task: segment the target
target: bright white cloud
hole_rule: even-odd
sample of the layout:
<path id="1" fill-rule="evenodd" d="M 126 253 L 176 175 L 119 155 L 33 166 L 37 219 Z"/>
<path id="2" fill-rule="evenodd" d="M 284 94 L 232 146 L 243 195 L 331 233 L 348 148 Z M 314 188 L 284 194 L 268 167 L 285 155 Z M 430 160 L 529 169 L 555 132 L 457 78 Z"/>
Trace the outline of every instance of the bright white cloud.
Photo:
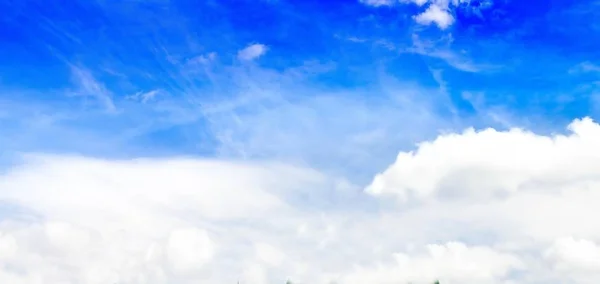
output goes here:
<path id="1" fill-rule="evenodd" d="M 354 272 L 343 277 L 343 283 L 433 283 L 436 279 L 443 283 L 463 283 L 467 284 L 498 283 L 498 278 L 503 278 L 510 270 L 522 268 L 522 263 L 515 257 L 509 254 L 500 253 L 486 247 L 469 247 L 461 243 L 453 242 L 441 245 L 428 245 L 424 252 L 411 255 L 400 253 L 395 254 L 390 264 L 359 268 Z"/>
<path id="2" fill-rule="evenodd" d="M 302 283 L 426 283 L 437 278 L 443 283 L 503 284 L 514 283 L 594 283 L 600 280 L 600 226 L 591 220 L 599 213 L 596 202 L 600 197 L 600 126 L 589 119 L 573 121 L 568 135 L 543 136 L 517 129 L 506 131 L 486 130 L 440 135 L 437 139 L 420 144 L 414 152 L 402 152 L 391 166 L 374 179 L 358 202 L 345 204 L 337 179 L 309 169 L 269 162 L 246 163 L 214 160 L 180 159 L 118 161 L 66 156 L 28 155 L 23 163 L 4 171 L 0 177 L 0 203 L 3 214 L 0 223 L 0 282 L 21 284 L 42 281 L 56 283 L 234 283 L 282 283 L 289 279 Z M 396 207 L 384 206 L 375 211 L 366 210 L 375 197 L 383 201 L 390 196 L 397 198 Z M 333 201 L 328 208 L 314 206 L 325 197 Z"/>
<path id="3" fill-rule="evenodd" d="M 359 0 L 359 2 L 369 6 L 377 7 L 394 5 L 398 3 L 403 4 L 413 4 L 422 7 L 429 3 L 428 7 L 423 11 L 418 14 L 413 16 L 415 22 L 421 25 L 427 25 L 436 24 L 439 28 L 443 30 L 451 26 L 455 20 L 452 11 L 455 7 L 463 3 L 468 3 L 470 0 Z M 490 2 L 485 2 L 485 9 L 492 5 Z"/>
<path id="4" fill-rule="evenodd" d="M 545 256 L 552 266 L 555 271 L 563 275 L 563 282 L 572 281 L 576 283 L 595 283 L 600 277 L 600 246 L 596 243 L 592 241 L 584 239 L 577 239 L 570 237 L 557 239 L 552 246 L 546 251 Z"/>
<path id="5" fill-rule="evenodd" d="M 238 52 L 238 59 L 245 61 L 251 61 L 256 59 L 260 57 L 266 53 L 268 49 L 266 45 L 258 43 L 254 44 L 252 44 L 246 47 Z"/>
<path id="6" fill-rule="evenodd" d="M 421 144 L 415 153 L 399 153 L 395 164 L 377 177 L 367 190 L 373 194 L 391 194 L 405 200 L 409 198 L 424 199 L 444 197 L 463 198 L 492 198 L 496 196 L 531 191 L 536 192 L 542 189 L 554 189 L 549 187 L 554 184 L 584 182 L 592 180 L 600 169 L 600 152 L 596 153 L 593 148 L 600 140 L 600 127 L 588 118 L 571 123 L 569 129 L 574 133 L 570 136 L 561 136 L 549 137 L 541 136 L 519 129 L 513 129 L 508 132 L 500 132 L 493 129 L 488 129 L 478 132 L 471 129 L 460 135 L 453 134 L 440 136 L 434 141 Z"/>
<path id="7" fill-rule="evenodd" d="M 213 242 L 205 231 L 191 226 L 190 228 L 180 229 L 171 232 L 166 245 L 167 258 L 175 273 L 188 273 L 201 268 L 209 261 L 211 260 L 215 252 Z"/>
<path id="8" fill-rule="evenodd" d="M 0 178 L 1 199 L 23 210 L 8 213 L 0 224 L 0 261 L 25 271 L 1 270 L 0 279 L 13 279 L 10 283 L 28 283 L 38 278 L 55 283 L 73 280 L 77 283 L 168 283 L 197 283 L 198 279 L 207 279 L 208 283 L 225 283 L 224 279 L 235 281 L 240 275 L 224 273 L 212 275 L 208 269 L 218 256 L 243 257 L 244 246 L 240 252 L 232 251 L 245 241 L 258 243 L 265 240 L 260 236 L 245 235 L 244 230 L 256 222 L 266 225 L 268 216 L 286 216 L 290 209 L 283 198 L 286 191 L 301 184 L 308 185 L 321 179 L 320 175 L 311 171 L 273 164 L 251 165 L 213 161 L 199 161 L 182 159 L 159 161 L 142 160 L 118 162 L 72 157 L 50 156 L 36 156 L 28 158 L 23 168 L 16 168 Z M 259 245 L 260 256 L 270 262 L 282 261 L 276 249 Z M 225 226 L 229 221 L 238 225 Z"/>
<path id="9" fill-rule="evenodd" d="M 416 22 L 422 25 L 429 25 L 434 23 L 441 29 L 445 29 L 454 23 L 454 18 L 448 9 L 440 6 L 437 4 L 431 4 L 425 11 L 413 17 Z"/>
<path id="10" fill-rule="evenodd" d="M 575 239 L 570 237 L 566 238 L 558 239 L 550 249 L 546 252 L 546 256 L 556 262 L 557 269 L 578 269 L 592 271 L 600 271 L 600 247 L 591 241 L 583 239 Z"/>

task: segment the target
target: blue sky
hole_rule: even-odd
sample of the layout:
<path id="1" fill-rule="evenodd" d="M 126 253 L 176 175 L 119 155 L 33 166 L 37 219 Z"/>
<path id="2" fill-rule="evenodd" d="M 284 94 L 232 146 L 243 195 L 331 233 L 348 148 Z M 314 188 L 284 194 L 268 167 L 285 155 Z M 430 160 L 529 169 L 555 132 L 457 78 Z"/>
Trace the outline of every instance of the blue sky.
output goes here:
<path id="1" fill-rule="evenodd" d="M 390 132 L 412 132 L 399 134 L 391 145 L 374 144 L 370 146 L 394 152 L 445 129 L 494 126 L 525 126 L 548 130 L 578 117 L 596 115 L 595 83 L 598 74 L 596 44 L 600 38 L 592 18 L 597 14 L 593 1 L 574 2 L 472 1 L 448 6 L 453 23 L 442 29 L 436 23 L 422 24 L 414 18 L 426 8 L 410 2 L 380 5 L 350 1 L 128 1 L 115 4 L 107 1 L 37 2 L 4 3 L 2 22 L 1 73 L 3 138 L 11 151 L 65 151 L 96 155 L 155 155 L 159 153 L 194 155 L 228 155 L 250 157 L 284 155 L 304 159 L 317 147 L 329 153 L 351 135 L 383 128 Z M 415 123 L 428 123 L 417 130 L 402 130 L 409 122 L 387 122 L 394 125 L 379 125 L 376 108 L 385 107 L 390 112 L 385 120 L 406 120 L 403 104 L 421 104 L 434 116 L 429 123 L 415 117 Z M 238 52 L 252 44 L 264 45 L 264 54 L 246 61 L 237 58 Z M 279 127 L 290 133 L 279 138 L 269 137 Z M 407 96 L 408 103 L 398 101 L 390 106 L 391 96 Z M 286 111 L 285 107 L 299 107 L 297 116 Z M 362 108 L 366 113 L 356 119 L 354 108 Z M 491 109 L 497 110 L 499 118 L 487 118 Z M 236 124 L 235 117 L 248 120 L 247 125 Z"/>
<path id="2" fill-rule="evenodd" d="M 429 282 L 428 265 L 438 265 L 435 250 L 468 255 L 466 262 L 478 264 L 492 258 L 473 279 L 456 274 L 457 266 L 435 272 L 445 279 L 478 284 L 510 279 L 520 283 L 580 283 L 590 267 L 548 274 L 547 263 L 577 263 L 567 251 L 598 251 L 585 259 L 600 259 L 600 228 L 593 232 L 579 222 L 595 207 L 585 202 L 598 194 L 580 196 L 566 191 L 589 181 L 600 167 L 593 144 L 599 141 L 597 120 L 600 113 L 600 31 L 598 1 L 449 0 L 350 0 L 346 1 L 288 0 L 167 0 L 0 1 L 0 174 L 0 210 L 20 221 L 20 208 L 45 220 L 16 226 L 38 238 L 43 232 L 70 237 L 59 249 L 75 249 L 96 231 L 111 242 L 118 227 L 103 223 L 110 214 L 134 214 L 121 225 L 131 226 L 151 220 L 159 225 L 156 233 L 139 224 L 130 235 L 154 250 L 154 241 L 171 253 L 164 283 L 185 283 L 184 270 L 211 283 L 236 280 L 188 269 L 195 264 L 235 270 L 240 276 L 260 284 L 291 275 L 317 282 L 333 277 L 342 283 L 381 283 L 381 278 Z M 534 206 L 571 209 L 582 204 L 568 219 L 548 213 L 521 218 L 513 213 Z M 385 261 L 396 257 L 410 269 L 369 271 L 360 258 Z M 339 260 L 328 254 L 325 264 L 291 262 L 290 255 L 319 259 L 319 249 L 340 252 Z M 198 258 L 186 255 L 181 243 L 211 251 Z M 95 211 L 96 199 L 117 203 L 104 215 Z M 548 196 L 521 189 L 538 183 L 548 187 Z M 131 278 L 123 271 L 113 274 L 124 283 L 155 283 Z M 566 234 L 539 224 L 556 217 Z M 246 266 L 252 245 L 263 266 Z M 25 280 L 0 269 L 0 279 L 22 284 Z M 543 252 L 539 267 L 528 262 L 531 250 Z M 0 231 L 11 236 L 16 227 L 1 220 Z M 375 248 L 365 231 L 379 234 L 381 245 Z M 346 271 L 344 262 L 355 259 L 358 271 Z M 292 246 L 294 238 L 306 238 L 302 248 Z M 114 248 L 124 255 L 131 248 L 121 243 Z M 264 219 L 281 216 L 277 225 L 264 223 Z M 432 254 L 412 252 L 413 244 Z M 183 181 L 203 190 L 190 192 Z M 462 132 L 467 129 L 493 129 L 481 132 Z M 475 206 L 488 201 L 489 210 Z M 302 273 L 306 267 L 313 269 L 309 277 Z M 402 251 L 391 257 L 383 251 Z M 232 237 L 223 237 L 227 230 L 234 230 Z M 434 230 L 447 223 L 444 233 Z M 207 191 L 215 187 L 224 194 Z M 421 228 L 407 233 L 405 228 Z"/>

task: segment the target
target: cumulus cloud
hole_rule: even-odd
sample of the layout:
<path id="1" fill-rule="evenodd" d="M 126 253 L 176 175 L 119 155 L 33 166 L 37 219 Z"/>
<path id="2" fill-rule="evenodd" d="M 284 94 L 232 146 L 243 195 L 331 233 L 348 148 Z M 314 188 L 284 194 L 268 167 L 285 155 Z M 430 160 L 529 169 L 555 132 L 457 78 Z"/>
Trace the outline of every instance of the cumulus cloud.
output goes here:
<path id="1" fill-rule="evenodd" d="M 556 240 L 552 246 L 545 252 L 545 257 L 555 271 L 562 275 L 562 282 L 589 283 L 595 283 L 600 276 L 600 246 L 596 243 L 592 241 L 584 239 L 576 239 L 572 237 L 567 237 Z"/>
<path id="2" fill-rule="evenodd" d="M 446 29 L 454 23 L 453 9 L 464 3 L 469 4 L 469 0 L 407 0 L 358 0 L 362 3 L 366 5 L 375 7 L 390 6 L 397 4 L 413 4 L 420 7 L 429 4 L 426 9 L 418 14 L 413 16 L 414 21 L 421 25 L 428 25 L 435 24 L 442 30 Z M 492 4 L 488 1 L 484 3 L 487 10 Z M 479 16 L 481 16 L 478 8 L 474 10 L 477 11 Z"/>
<path id="3" fill-rule="evenodd" d="M 445 29 L 454 23 L 454 17 L 450 13 L 447 8 L 442 7 L 437 4 L 431 4 L 425 11 L 413 17 L 416 22 L 422 25 L 429 25 L 434 23 L 441 29 Z"/>
<path id="4" fill-rule="evenodd" d="M 198 279 L 210 280 L 211 274 L 207 269 L 216 257 L 232 253 L 231 248 L 244 249 L 243 242 L 258 243 L 265 240 L 244 232 L 248 227 L 267 218 L 279 214 L 286 215 L 289 207 L 281 197 L 284 191 L 301 184 L 309 185 L 311 180 L 319 180 L 320 176 L 312 172 L 284 166 L 232 163 L 178 159 L 162 161 L 110 161 L 73 157 L 49 156 L 29 156 L 23 167 L 18 167 L 0 178 L 0 187 L 5 190 L 1 199 L 23 210 L 9 212 L 0 224 L 0 259 L 15 268 L 0 271 L 0 279 L 13 279 L 9 283 L 27 283 L 36 279 L 57 283 L 72 281 L 79 283 L 163 283 L 177 280 L 181 283 L 197 283 Z M 259 245 L 261 256 L 268 261 L 275 262 L 280 258 L 275 250 Z M 225 283 L 222 278 L 217 278 L 208 283 Z M 224 270 L 213 277 L 228 277 Z M 230 275 L 232 282 L 239 275 Z"/>
<path id="5" fill-rule="evenodd" d="M 573 133 L 569 136 L 558 135 L 553 137 L 539 136 L 521 129 L 513 129 L 507 132 L 501 132 L 491 129 L 480 131 L 469 129 L 460 135 L 454 134 L 444 135 L 431 142 L 422 143 L 415 153 L 399 153 L 395 164 L 379 175 L 366 190 L 373 194 L 391 194 L 403 200 L 410 198 L 423 199 L 450 197 L 457 198 L 472 198 L 476 197 L 489 198 L 523 192 L 538 192 L 542 189 L 550 190 L 554 184 L 581 182 L 593 180 L 600 167 L 600 153 L 596 154 L 591 147 L 600 141 L 600 127 L 587 118 L 575 121 L 568 128 Z"/>
<path id="6" fill-rule="evenodd" d="M 518 129 L 499 131 L 492 129 L 441 135 L 434 140 L 421 143 L 413 152 L 401 152 L 395 162 L 374 178 L 361 197 L 363 203 L 346 205 L 337 188 L 337 178 L 308 168 L 272 162 L 242 162 L 185 158 L 121 160 L 109 160 L 59 155 L 27 155 L 21 163 L 3 171 L 0 177 L 0 208 L 3 213 L 0 225 L 0 280 L 4 283 L 35 283 L 40 281 L 58 283 L 227 283 L 283 283 L 288 279 L 302 283 L 429 283 L 436 278 L 445 283 L 594 283 L 600 280 L 600 226 L 591 221 L 598 213 L 600 173 L 600 126 L 588 118 L 570 123 L 569 133 L 545 136 Z M 312 206 L 323 197 L 334 201 L 327 209 Z M 368 209 L 374 197 L 382 203 L 378 210 Z M 395 203 L 387 204 L 388 197 L 394 197 Z"/>
<path id="7" fill-rule="evenodd" d="M 461 243 L 451 242 L 443 245 L 428 245 L 424 252 L 411 255 L 400 253 L 394 254 L 391 263 L 368 268 L 360 267 L 350 274 L 343 277 L 342 283 L 432 283 L 437 280 L 443 283 L 498 283 L 498 279 L 506 276 L 508 271 L 521 268 L 522 264 L 517 258 L 509 254 L 500 253 L 486 247 L 469 247 Z"/>
<path id="8" fill-rule="evenodd" d="M 242 60 L 243 61 L 251 61 L 256 59 L 260 57 L 266 53 L 268 49 L 266 45 L 258 43 L 253 44 L 249 45 L 248 46 L 238 52 L 238 59 Z"/>

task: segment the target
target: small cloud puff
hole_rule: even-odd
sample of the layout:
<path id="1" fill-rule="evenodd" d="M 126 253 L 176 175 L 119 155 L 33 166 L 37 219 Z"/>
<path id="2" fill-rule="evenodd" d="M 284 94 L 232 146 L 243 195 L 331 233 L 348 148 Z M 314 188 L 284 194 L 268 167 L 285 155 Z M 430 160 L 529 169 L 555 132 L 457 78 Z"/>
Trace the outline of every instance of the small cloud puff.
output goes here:
<path id="1" fill-rule="evenodd" d="M 469 3 L 469 0 L 451 0 L 453 1 L 445 0 L 359 0 L 359 2 L 365 5 L 374 7 L 391 6 L 397 4 L 413 4 L 420 7 L 429 4 L 425 11 L 413 16 L 414 21 L 421 25 L 428 25 L 435 24 L 442 30 L 446 29 L 452 25 L 455 21 L 451 8 L 458 6 L 464 3 Z M 491 5 L 491 2 L 486 2 L 486 7 Z"/>
<path id="2" fill-rule="evenodd" d="M 246 61 L 251 61 L 256 59 L 262 56 L 267 52 L 268 48 L 265 44 L 256 43 L 254 44 L 248 45 L 248 46 L 238 52 L 237 56 L 239 60 Z"/>
<path id="3" fill-rule="evenodd" d="M 423 12 L 413 17 L 418 24 L 425 25 L 429 25 L 434 23 L 441 29 L 446 29 L 454 23 L 454 17 L 450 13 L 448 9 L 440 6 L 436 4 L 432 4 Z"/>

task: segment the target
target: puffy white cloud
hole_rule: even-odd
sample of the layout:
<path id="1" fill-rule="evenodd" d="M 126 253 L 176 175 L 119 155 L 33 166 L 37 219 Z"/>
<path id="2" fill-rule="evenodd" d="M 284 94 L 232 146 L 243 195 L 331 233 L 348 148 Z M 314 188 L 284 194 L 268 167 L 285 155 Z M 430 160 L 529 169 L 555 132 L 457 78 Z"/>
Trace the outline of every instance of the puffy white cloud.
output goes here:
<path id="1" fill-rule="evenodd" d="M 561 267 L 588 267 L 597 261 L 594 250 L 595 244 L 587 241 L 575 241 L 569 236 L 578 236 L 595 240 L 600 239 L 600 226 L 589 222 L 589 218 L 600 213 L 594 201 L 600 198 L 600 155 L 596 145 L 600 142 L 600 126 L 590 119 L 586 118 L 572 122 L 568 128 L 571 133 L 563 135 L 542 136 L 520 129 L 501 131 L 490 129 L 479 131 L 470 129 L 461 134 L 443 134 L 433 141 L 423 143 L 413 152 L 404 152 L 399 154 L 395 163 L 374 178 L 373 182 L 366 188 L 366 192 L 379 197 L 391 196 L 403 206 L 409 206 L 412 217 L 426 223 L 434 223 L 444 220 L 453 224 L 459 224 L 465 228 L 451 228 L 448 234 L 461 238 L 477 236 L 476 232 L 484 232 L 487 236 L 501 241 L 501 247 L 509 250 L 546 252 L 545 259 L 550 260 Z M 570 277 L 578 277 L 580 269 L 562 269 Z M 553 248 L 546 250 L 547 245 Z"/>
<path id="2" fill-rule="evenodd" d="M 358 1 L 366 5 L 375 7 L 390 6 L 397 4 L 413 4 L 420 7 L 429 4 L 426 9 L 418 14 L 413 16 L 414 21 L 421 25 L 427 25 L 436 24 L 439 28 L 443 30 L 451 26 L 455 20 L 452 14 L 455 7 L 464 3 L 469 4 L 469 0 L 360 0 Z M 485 7 L 492 6 L 491 2 L 485 2 Z"/>
<path id="3" fill-rule="evenodd" d="M 553 244 L 545 253 L 546 259 L 550 262 L 553 269 L 557 272 L 561 274 L 563 282 L 567 282 L 571 281 L 577 283 L 595 283 L 600 277 L 600 247 L 595 242 L 584 239 L 577 239 L 570 237 L 557 239 Z"/>
<path id="4" fill-rule="evenodd" d="M 39 278 L 54 283 L 69 281 L 77 283 L 170 283 L 176 279 L 179 283 L 197 283 L 197 279 L 205 279 L 210 283 L 223 283 L 223 278 L 235 281 L 240 274 L 212 275 L 208 269 L 218 256 L 232 254 L 228 249 L 245 240 L 252 242 L 263 239 L 243 234 L 245 227 L 275 214 L 286 215 L 289 207 L 283 199 L 284 193 L 300 184 L 308 185 L 322 177 L 314 172 L 276 164 L 251 165 L 213 161 L 199 161 L 188 159 L 160 160 L 110 161 L 77 157 L 54 156 L 29 156 L 22 166 L 14 168 L 0 178 L 1 200 L 11 204 L 0 223 L 0 262 L 15 268 L 0 271 L 0 279 L 11 279 L 9 283 L 29 283 Z M 265 253 L 276 262 L 278 256 L 270 250 Z M 237 226 L 219 225 L 227 222 L 242 222 Z"/>
<path id="5" fill-rule="evenodd" d="M 173 269 L 178 273 L 188 273 L 200 268 L 213 258 L 215 249 L 212 241 L 206 232 L 207 231 L 192 227 L 191 228 L 179 229 L 172 232 L 168 238 L 166 246 L 167 257 Z"/>
<path id="6" fill-rule="evenodd" d="M 593 242 L 583 239 L 575 239 L 571 237 L 563 238 L 556 240 L 552 247 L 546 251 L 546 257 L 553 260 L 555 262 L 558 269 L 578 269 L 592 271 L 596 271 L 600 270 L 600 247 Z"/>
<path id="7" fill-rule="evenodd" d="M 420 199 L 443 197 L 470 198 L 478 197 L 487 198 L 521 192 L 557 191 L 565 185 L 577 185 L 587 181 L 594 181 L 600 169 L 600 151 L 595 151 L 596 143 L 600 142 L 600 127 L 588 118 L 571 123 L 569 128 L 572 132 L 570 136 L 558 135 L 551 137 L 541 136 L 519 129 L 502 132 L 491 129 L 480 131 L 470 129 L 461 134 L 451 134 L 439 136 L 435 141 L 422 143 L 416 152 L 404 152 L 399 154 L 395 163 L 384 172 L 378 175 L 366 190 L 373 194 L 391 194 L 404 200 L 410 197 Z"/>
<path id="8" fill-rule="evenodd" d="M 441 6 L 437 4 L 431 4 L 425 11 L 413 17 L 416 22 L 422 25 L 429 25 L 434 23 L 441 29 L 446 29 L 454 23 L 454 18 L 448 9 Z"/>
<path id="9" fill-rule="evenodd" d="M 505 278 L 511 269 L 521 269 L 523 265 L 520 260 L 510 254 L 500 253 L 486 247 L 468 247 L 461 243 L 452 242 L 442 245 L 428 245 L 425 252 L 411 255 L 403 253 L 396 253 L 391 264 L 379 265 L 375 268 L 359 268 L 354 272 L 343 277 L 343 283 L 433 283 L 436 279 L 443 283 L 499 283 L 498 279 Z"/>
<path id="10" fill-rule="evenodd" d="M 258 43 L 253 44 L 249 45 L 248 46 L 238 52 L 238 59 L 245 61 L 251 61 L 260 57 L 266 53 L 268 49 L 266 45 Z"/>
<path id="11" fill-rule="evenodd" d="M 243 162 L 179 158 L 167 159 L 110 160 L 57 155 L 28 155 L 22 163 L 3 171 L 0 177 L 0 283 L 237 283 L 283 283 L 288 279 L 302 283 L 427 283 L 437 278 L 443 283 L 590 283 L 600 281 L 600 248 L 600 227 L 592 218 L 599 214 L 596 202 L 600 197 L 600 126 L 587 118 L 572 122 L 569 134 L 545 136 L 518 129 L 499 131 L 491 129 L 440 135 L 437 139 L 420 144 L 414 152 L 400 152 L 395 163 L 376 177 L 363 193 L 356 192 L 358 201 L 345 198 L 348 191 L 339 191 L 340 180 L 311 169 L 270 162 Z M 323 198 L 331 200 L 328 207 L 318 206 Z M 392 204 L 386 202 L 387 197 L 394 197 Z M 373 201 L 381 201 L 375 209 Z"/>

